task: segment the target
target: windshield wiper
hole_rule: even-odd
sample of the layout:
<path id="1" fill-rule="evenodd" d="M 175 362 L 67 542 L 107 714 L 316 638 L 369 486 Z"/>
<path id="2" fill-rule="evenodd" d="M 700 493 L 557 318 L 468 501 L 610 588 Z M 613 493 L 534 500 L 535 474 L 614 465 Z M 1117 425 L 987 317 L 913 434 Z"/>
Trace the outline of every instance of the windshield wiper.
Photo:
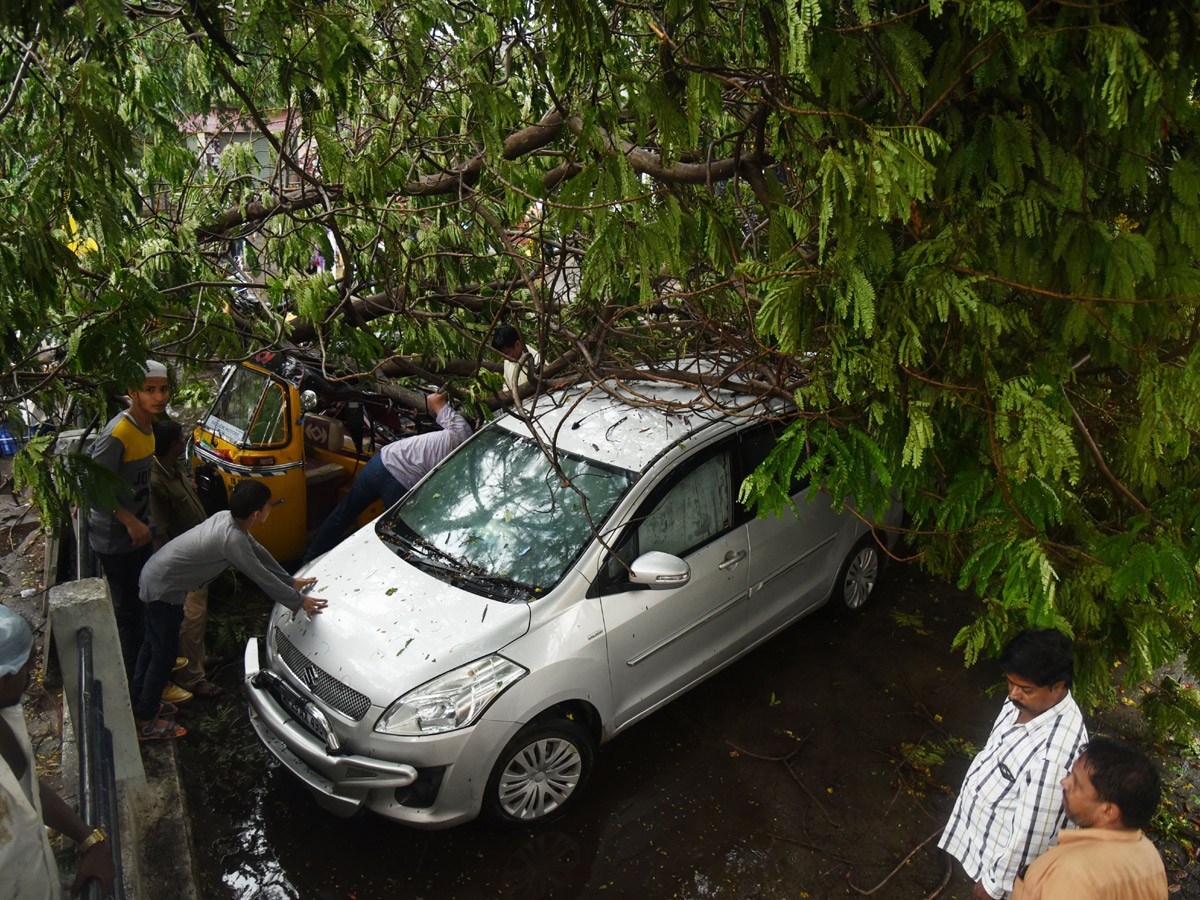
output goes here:
<path id="1" fill-rule="evenodd" d="M 417 555 L 427 558 L 439 558 L 450 564 L 450 566 L 438 566 L 438 568 L 452 568 L 456 572 L 465 569 L 466 565 L 463 561 L 423 539 L 417 533 L 407 526 L 403 526 L 409 533 L 405 534 L 389 525 L 384 525 L 379 528 L 387 537 L 404 548 L 408 553 Z"/>
<path id="2" fill-rule="evenodd" d="M 460 573 L 460 577 L 480 587 L 489 587 L 498 590 L 512 599 L 526 599 L 536 593 L 536 589 L 528 585 L 505 576 L 491 574 L 472 568 L 467 568 Z"/>
<path id="3" fill-rule="evenodd" d="M 457 580 L 484 591 L 493 591 L 508 600 L 527 599 L 536 593 L 536 589 L 513 579 L 488 573 L 421 538 L 418 534 L 403 522 L 398 522 L 400 529 L 389 525 L 379 528 L 381 534 L 401 547 L 405 552 L 405 560 L 419 567 L 433 571 L 447 578 Z"/>

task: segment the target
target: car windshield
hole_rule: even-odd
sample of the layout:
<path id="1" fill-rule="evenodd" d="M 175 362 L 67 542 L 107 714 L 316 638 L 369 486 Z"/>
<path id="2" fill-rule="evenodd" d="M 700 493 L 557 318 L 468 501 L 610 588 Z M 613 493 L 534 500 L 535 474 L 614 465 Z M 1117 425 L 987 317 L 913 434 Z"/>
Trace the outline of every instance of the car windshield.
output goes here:
<path id="1" fill-rule="evenodd" d="M 428 563 L 427 569 L 481 593 L 495 595 L 498 581 L 525 591 L 498 591 L 511 597 L 540 593 L 554 586 L 575 560 L 635 478 L 633 473 L 562 453 L 557 458 L 561 475 L 534 441 L 492 426 L 464 445 L 380 521 L 377 532 L 397 552 Z"/>

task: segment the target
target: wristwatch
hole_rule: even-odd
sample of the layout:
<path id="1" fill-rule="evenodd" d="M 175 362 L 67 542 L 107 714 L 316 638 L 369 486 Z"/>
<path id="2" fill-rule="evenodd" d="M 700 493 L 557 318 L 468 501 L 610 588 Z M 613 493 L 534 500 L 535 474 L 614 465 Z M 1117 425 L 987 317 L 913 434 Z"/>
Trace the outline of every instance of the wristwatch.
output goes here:
<path id="1" fill-rule="evenodd" d="M 107 836 L 101 828 L 95 828 L 79 845 L 81 854 L 97 844 L 107 840 Z"/>

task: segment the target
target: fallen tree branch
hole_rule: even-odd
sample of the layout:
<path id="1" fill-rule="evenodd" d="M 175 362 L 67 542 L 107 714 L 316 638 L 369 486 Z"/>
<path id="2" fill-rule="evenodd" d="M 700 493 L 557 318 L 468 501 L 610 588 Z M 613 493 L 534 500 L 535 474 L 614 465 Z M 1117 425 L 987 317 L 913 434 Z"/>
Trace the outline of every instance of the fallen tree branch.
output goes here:
<path id="1" fill-rule="evenodd" d="M 873 894 L 885 885 L 913 856 L 927 845 L 942 832 L 940 828 L 930 835 L 901 860 L 899 864 L 880 882 L 875 887 L 868 890 L 861 889 L 854 884 L 851 876 L 847 874 L 847 884 L 855 891 L 861 895 L 868 896 Z M 940 892 L 941 888 L 933 895 Z"/>
<path id="2" fill-rule="evenodd" d="M 832 817 L 816 795 L 807 787 L 790 765 L 790 759 L 799 751 L 799 747 L 784 756 L 770 757 L 753 753 L 742 748 L 730 741 L 726 740 L 726 744 L 742 755 L 763 761 L 782 762 L 786 770 L 822 813 L 830 824 L 837 828 L 841 827 Z M 802 741 L 807 739 L 807 735 Z"/>

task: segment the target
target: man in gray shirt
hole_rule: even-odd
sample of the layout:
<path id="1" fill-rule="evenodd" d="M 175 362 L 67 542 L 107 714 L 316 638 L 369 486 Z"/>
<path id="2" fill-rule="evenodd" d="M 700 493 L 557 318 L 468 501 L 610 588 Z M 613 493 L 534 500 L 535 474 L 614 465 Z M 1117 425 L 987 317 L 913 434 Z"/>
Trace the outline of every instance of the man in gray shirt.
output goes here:
<path id="1" fill-rule="evenodd" d="M 377 499 L 381 500 L 385 509 L 391 506 L 464 440 L 472 432 L 469 423 L 449 405 L 445 391 L 428 396 L 428 410 L 434 414 L 441 430 L 401 439 L 385 446 L 369 460 L 350 487 L 346 495 L 321 525 L 302 561 L 304 565 L 335 546 L 367 507 Z"/>
<path id="2" fill-rule="evenodd" d="M 144 604 L 145 638 L 137 660 L 133 682 L 134 714 L 140 740 L 181 737 L 186 729 L 160 716 L 160 698 L 176 657 L 186 594 L 207 584 L 231 565 L 255 582 L 272 600 L 296 612 L 303 610 L 310 618 L 322 611 L 328 601 L 300 593 L 316 579 L 291 577 L 248 532 L 251 527 L 266 520 L 280 500 L 272 502 L 270 490 L 263 482 L 247 479 L 237 483 L 230 495 L 230 509 L 219 513 L 167 543 L 143 568 L 140 581 L 140 597 Z"/>

